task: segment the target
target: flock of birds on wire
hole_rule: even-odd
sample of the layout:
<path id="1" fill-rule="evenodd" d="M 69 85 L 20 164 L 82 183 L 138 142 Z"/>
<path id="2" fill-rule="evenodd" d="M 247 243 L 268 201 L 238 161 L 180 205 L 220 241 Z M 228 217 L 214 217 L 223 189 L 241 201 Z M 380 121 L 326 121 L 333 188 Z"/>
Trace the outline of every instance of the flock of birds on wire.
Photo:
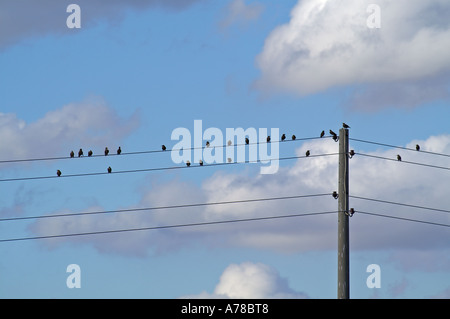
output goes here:
<path id="1" fill-rule="evenodd" d="M 338 135 L 333 131 L 329 130 L 330 135 L 336 143 L 339 139 Z M 80 148 L 78 152 L 78 157 L 84 156 L 84 151 Z M 106 148 L 105 146 L 104 155 L 108 156 L 110 152 L 107 146 Z M 121 155 L 122 151 L 121 147 L 119 146 L 116 152 L 117 155 Z M 355 155 L 354 149 L 349 152 L 350 158 Z M 245 139 L 245 145 L 249 145 L 250 141 L 247 136 Z M 286 135 L 282 133 L 281 141 L 286 141 Z M 61 170 L 57 169 L 57 175 L 59 178 L 62 174 Z M 348 129 L 351 127 L 343 122 L 343 128 Z M 266 142 L 269 144 L 271 140 L 271 137 L 267 135 Z M 73 150 L 70 153 L 70 157 L 73 158 L 76 156 Z M 93 151 L 89 149 L 88 156 L 89 157 L 93 156 Z M 310 150 L 307 150 L 305 154 L 308 158 L 311 154 Z M 112 169 L 110 166 L 106 169 L 108 173 L 112 173 Z M 325 131 L 321 131 L 320 138 L 323 138 L 325 135 Z M 166 146 L 162 144 L 162 151 L 166 151 Z M 401 157 L 398 153 L 397 158 L 398 161 L 402 161 Z M 203 167 L 203 161 L 201 159 L 198 164 Z M 186 161 L 186 165 L 189 167 L 191 165 L 190 161 Z M 420 152 L 420 147 L 417 143 L 416 150 Z M 292 134 L 292 141 L 296 140 L 296 136 Z M 206 147 L 210 147 L 210 143 L 208 140 L 206 143 Z M 231 141 L 228 141 L 228 146 L 231 146 Z M 228 162 L 232 162 L 230 158 L 228 158 Z"/>

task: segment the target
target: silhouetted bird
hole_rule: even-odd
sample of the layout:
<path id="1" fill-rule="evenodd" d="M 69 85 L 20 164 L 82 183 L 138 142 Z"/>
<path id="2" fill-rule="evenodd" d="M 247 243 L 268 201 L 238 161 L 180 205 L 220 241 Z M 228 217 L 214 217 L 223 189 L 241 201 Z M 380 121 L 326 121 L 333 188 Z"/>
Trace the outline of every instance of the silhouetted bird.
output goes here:
<path id="1" fill-rule="evenodd" d="M 310 155 L 310 150 L 307 150 L 306 153 L 306 157 L 309 157 Z"/>
<path id="2" fill-rule="evenodd" d="M 351 127 L 345 123 L 343 123 L 343 128 L 346 128 L 347 129 Z"/>
<path id="3" fill-rule="evenodd" d="M 91 150 L 89 150 L 88 155 L 88 157 L 91 157 L 93 155 L 93 151 Z"/>
<path id="4" fill-rule="evenodd" d="M 203 166 L 203 162 L 200 158 L 199 162 L 200 166 Z"/>
<path id="5" fill-rule="evenodd" d="M 117 150 L 117 155 L 120 155 L 122 151 L 120 145 L 119 148 Z"/>
<path id="6" fill-rule="evenodd" d="M 398 161 L 402 161 L 402 159 L 400 155 L 397 155 L 397 159 Z"/>
<path id="7" fill-rule="evenodd" d="M 249 138 L 245 138 L 245 144 L 247 144 L 248 146 L 249 142 Z"/>
<path id="8" fill-rule="evenodd" d="M 333 198 L 337 199 L 339 196 L 337 192 L 335 191 L 334 190 L 332 194 Z"/>
<path id="9" fill-rule="evenodd" d="M 191 164 L 189 160 L 186 162 L 187 167 L 188 165 L 188 168 Z"/>
<path id="10" fill-rule="evenodd" d="M 269 137 L 268 135 L 266 139 L 266 140 L 268 144 L 271 140 L 270 135 Z"/>
<path id="11" fill-rule="evenodd" d="M 206 143 L 206 147 L 209 147 L 210 146 L 210 142 L 208 140 Z"/>
<path id="12" fill-rule="evenodd" d="M 420 147 L 417 143 L 416 145 L 416 150 L 419 151 L 420 151 Z"/>
<path id="13" fill-rule="evenodd" d="M 57 172 L 57 176 L 60 177 L 61 176 L 61 172 L 58 168 Z"/>
<path id="14" fill-rule="evenodd" d="M 323 130 L 320 135 L 320 138 L 323 138 L 325 134 L 325 131 Z"/>
<path id="15" fill-rule="evenodd" d="M 80 147 L 80 149 L 78 153 L 78 157 L 84 156 L 83 155 L 83 151 Z"/>
<path id="16" fill-rule="evenodd" d="M 162 150 L 165 151 L 166 150 L 166 146 L 164 145 L 162 145 Z"/>
<path id="17" fill-rule="evenodd" d="M 73 149 L 70 153 L 70 157 L 73 158 L 74 156 L 75 155 Z"/>
<path id="18" fill-rule="evenodd" d="M 352 150 L 354 149 L 350 150 L 349 154 L 351 159 L 355 154 L 354 150 Z"/>
<path id="19" fill-rule="evenodd" d="M 105 147 L 105 150 L 104 153 L 106 157 L 109 153 L 109 151 L 108 147 Z"/>
<path id="20" fill-rule="evenodd" d="M 354 208 L 350 208 L 350 209 L 348 213 L 348 214 L 351 218 L 355 212 Z"/>
<path id="21" fill-rule="evenodd" d="M 112 168 L 109 166 L 107 169 L 108 173 L 111 173 L 112 172 Z"/>
<path id="22" fill-rule="evenodd" d="M 296 140 L 296 136 L 294 135 L 292 135 L 292 140 Z"/>
<path id="23" fill-rule="evenodd" d="M 284 134 L 282 134 L 281 139 L 281 141 L 284 141 L 286 139 L 286 135 Z"/>
<path id="24" fill-rule="evenodd" d="M 337 135 L 334 131 L 330 130 L 329 131 L 330 135 L 331 134 L 334 141 L 337 142 L 339 138 L 338 137 Z"/>

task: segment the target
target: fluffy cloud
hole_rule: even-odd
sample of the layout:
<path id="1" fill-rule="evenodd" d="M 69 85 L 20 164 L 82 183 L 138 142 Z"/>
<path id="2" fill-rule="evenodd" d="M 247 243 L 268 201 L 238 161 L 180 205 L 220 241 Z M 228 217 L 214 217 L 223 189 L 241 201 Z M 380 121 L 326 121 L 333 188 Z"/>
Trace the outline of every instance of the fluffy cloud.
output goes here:
<path id="1" fill-rule="evenodd" d="M 94 236 L 73 237 L 54 240 L 60 242 L 80 241 L 94 245 L 98 250 L 119 253 L 142 255 L 152 251 L 160 252 L 183 247 L 196 243 L 213 247 L 228 246 L 249 247 L 287 253 L 322 250 L 336 250 L 337 216 L 332 214 L 262 221 L 166 229 L 155 231 L 144 231 Z M 269 175 L 217 172 L 203 182 L 201 186 L 175 180 L 151 187 L 144 192 L 140 206 L 144 207 L 296 195 L 331 193 L 337 189 L 337 156 L 300 158 L 292 166 L 281 167 L 277 174 Z M 30 229 L 36 236 L 50 233 L 71 233 L 156 226 L 304 213 L 333 211 L 337 210 L 337 201 L 329 195 L 320 197 L 200 207 L 98 216 L 85 216 L 75 219 L 36 220 Z M 450 203 L 446 188 L 447 172 L 439 169 L 413 165 L 405 162 L 389 161 L 355 155 L 350 161 L 350 195 L 445 209 Z M 442 251 L 447 248 L 448 228 L 371 216 L 356 213 L 351 219 L 351 245 L 353 250 L 394 250 Z M 450 218 L 448 214 L 351 198 L 351 207 L 361 211 L 450 224 Z M 432 137 L 422 141 L 413 141 L 405 146 L 413 148 L 417 142 L 426 151 L 450 153 L 450 135 Z M 296 150 L 302 156 L 308 148 L 314 154 L 336 153 L 338 145 L 329 138 L 305 143 Z M 448 167 L 448 158 L 413 151 L 401 150 L 404 161 L 419 162 Z M 367 152 L 366 154 L 395 159 L 399 150 L 385 149 Z M 364 152 L 364 144 L 351 145 L 356 151 Z M 392 258 L 405 260 L 405 254 Z M 448 262 L 438 268 L 448 267 Z"/>
<path id="2" fill-rule="evenodd" d="M 0 50 L 25 38 L 32 36 L 44 35 L 50 33 L 54 33 L 61 34 L 69 32 L 66 24 L 66 20 L 69 15 L 66 11 L 68 5 L 75 2 L 70 0 L 55 1 L 51 0 L 32 1 L 24 0 L 2 0 L 0 3 Z M 172 10 L 178 10 L 184 8 L 199 0 L 131 0 L 127 1 L 115 0 L 104 1 L 100 0 L 77 0 L 75 3 L 79 5 L 81 9 L 82 28 L 90 26 L 103 19 L 113 23 L 119 21 L 125 14 L 127 10 L 142 10 L 152 7 L 160 7 Z"/>
<path id="3" fill-rule="evenodd" d="M 450 46 L 450 23 L 447 18 L 450 11 L 450 2 L 443 0 L 421 1 L 422 0 L 376 1 L 381 10 L 381 28 L 369 29 L 366 23 L 371 14 L 367 9 L 373 1 L 347 0 L 305 0 L 299 2 L 292 11 L 290 22 L 275 29 L 267 38 L 262 52 L 257 58 L 257 64 L 261 70 L 261 77 L 256 83 L 256 87 L 268 92 L 285 91 L 301 95 L 316 93 L 335 87 L 357 85 L 356 93 L 347 101 L 353 108 L 371 110 L 388 105 L 405 106 L 413 106 L 428 100 L 448 97 L 450 59 L 446 49 Z"/>
<path id="4" fill-rule="evenodd" d="M 62 154 L 66 157 L 69 148 L 85 145 L 104 147 L 107 142 L 118 141 L 126 136 L 139 126 L 139 117 L 137 113 L 128 119 L 123 119 L 101 99 L 96 97 L 77 103 L 72 103 L 50 112 L 35 122 L 27 123 L 13 114 L 0 113 L 0 147 L 2 151 L 1 159 L 14 159 L 44 157 L 50 154 Z"/>
<path id="5" fill-rule="evenodd" d="M 287 280 L 281 277 L 276 269 L 267 265 L 260 263 L 245 262 L 240 264 L 232 264 L 227 267 L 222 274 L 219 281 L 212 294 L 206 292 L 196 295 L 185 296 L 181 298 L 219 298 L 242 299 L 298 299 L 309 298 L 306 294 L 295 291 L 289 287 Z"/>

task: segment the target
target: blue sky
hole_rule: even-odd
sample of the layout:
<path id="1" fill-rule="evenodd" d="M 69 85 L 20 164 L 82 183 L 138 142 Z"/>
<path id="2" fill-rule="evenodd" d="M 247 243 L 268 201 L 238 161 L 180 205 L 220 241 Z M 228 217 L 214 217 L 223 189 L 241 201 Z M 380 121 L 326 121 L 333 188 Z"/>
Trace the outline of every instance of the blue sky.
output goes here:
<path id="1" fill-rule="evenodd" d="M 448 56 L 450 24 L 447 18 L 450 7 L 446 1 L 345 1 L 334 0 L 308 1 L 193 0 L 189 1 L 73 1 L 81 7 L 81 29 L 69 29 L 66 24 L 68 1 L 7 1 L 0 3 L 0 160 L 69 156 L 70 150 L 101 154 L 107 145 L 113 154 L 120 145 L 124 153 L 160 149 L 162 144 L 172 147 L 171 132 L 180 127 L 194 132 L 194 120 L 202 120 L 203 130 L 217 128 L 225 134 L 226 128 L 277 128 L 288 136 L 313 137 L 332 128 L 337 133 L 343 121 L 351 125 L 349 137 L 413 148 L 419 143 L 422 150 L 450 155 L 449 96 L 450 60 Z M 0 242 L 0 298 L 178 298 L 182 297 L 293 298 L 335 298 L 337 286 L 337 218 L 336 214 L 275 220 L 39 240 Z M 0 218 L 7 218 L 286 196 L 329 193 L 337 189 L 337 156 L 281 161 L 277 174 L 260 175 L 259 164 L 235 165 L 133 173 L 0 182 Z M 351 219 L 351 298 L 450 298 L 449 227 L 356 214 Z M 0 222 L 1 239 L 215 221 L 336 210 L 337 202 L 329 197 L 138 212 Z M 449 210 L 448 170 L 357 156 L 350 161 L 350 195 Z M 174 166 L 170 152 L 48 161 L 1 163 L 0 180 L 36 176 L 54 176 L 59 168 L 66 175 L 106 171 L 109 165 L 115 171 Z M 358 210 L 450 225 L 449 213 L 351 199 L 351 206 Z M 433 155 L 350 141 L 354 151 L 392 159 L 401 152 L 403 160 L 450 168 L 448 156 Z M 279 157 L 337 152 L 337 144 L 329 139 L 280 144 Z M 77 263 L 81 269 L 81 288 L 68 289 L 66 267 Z M 368 289 L 366 267 L 377 263 L 381 270 L 381 288 Z M 381 27 L 372 29 L 366 25 L 368 4 L 379 4 Z"/>

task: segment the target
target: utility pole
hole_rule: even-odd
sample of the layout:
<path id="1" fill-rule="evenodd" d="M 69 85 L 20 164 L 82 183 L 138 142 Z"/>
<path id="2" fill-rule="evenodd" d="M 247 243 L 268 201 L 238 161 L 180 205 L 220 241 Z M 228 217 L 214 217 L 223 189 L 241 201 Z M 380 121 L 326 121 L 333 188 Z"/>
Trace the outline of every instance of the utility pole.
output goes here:
<path id="1" fill-rule="evenodd" d="M 338 288 L 337 295 L 338 299 L 350 299 L 349 278 L 349 159 L 348 155 L 349 147 L 349 130 L 343 127 L 339 132 L 339 155 L 338 198 Z"/>

